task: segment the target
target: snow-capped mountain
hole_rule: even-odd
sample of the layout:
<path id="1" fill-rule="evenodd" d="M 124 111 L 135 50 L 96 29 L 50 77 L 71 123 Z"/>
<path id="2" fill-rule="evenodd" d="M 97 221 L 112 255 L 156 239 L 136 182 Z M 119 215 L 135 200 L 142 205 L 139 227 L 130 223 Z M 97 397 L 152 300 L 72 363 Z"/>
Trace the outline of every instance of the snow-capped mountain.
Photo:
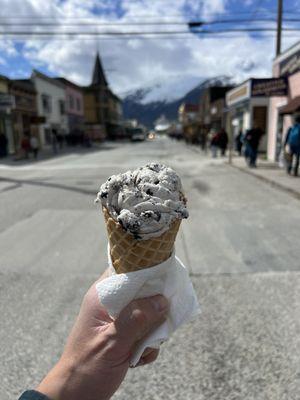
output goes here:
<path id="1" fill-rule="evenodd" d="M 186 82 L 178 82 L 178 86 L 173 84 L 175 83 L 157 84 L 152 87 L 140 89 L 127 93 L 123 99 L 123 111 L 125 119 L 136 119 L 140 122 L 148 127 L 153 127 L 154 121 L 156 121 L 163 113 L 167 119 L 171 121 L 176 119 L 179 106 L 184 102 L 189 103 L 197 104 L 203 90 L 209 86 L 218 85 L 225 85 L 232 84 L 231 78 L 225 76 L 221 76 L 205 80 L 196 86 L 192 79 Z M 175 86 L 177 90 L 173 90 Z"/>
<path id="2" fill-rule="evenodd" d="M 147 104 L 155 102 L 160 102 L 169 103 L 176 100 L 180 98 L 195 87 L 199 82 L 199 78 L 191 78 L 187 80 L 179 80 L 174 81 L 174 79 L 166 82 L 157 83 L 151 86 L 144 88 L 128 92 L 123 96 L 128 100 L 133 101 L 142 104 Z"/>

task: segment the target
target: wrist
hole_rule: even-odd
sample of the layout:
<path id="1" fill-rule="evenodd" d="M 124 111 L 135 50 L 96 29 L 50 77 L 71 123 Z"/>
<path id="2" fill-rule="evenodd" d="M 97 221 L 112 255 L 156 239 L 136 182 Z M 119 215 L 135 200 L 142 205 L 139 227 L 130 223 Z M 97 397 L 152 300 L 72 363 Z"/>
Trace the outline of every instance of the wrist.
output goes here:
<path id="1" fill-rule="evenodd" d="M 48 397 L 52 400 L 67 400 L 76 399 L 76 394 L 71 391 L 72 386 L 71 382 L 75 380 L 74 378 L 76 373 L 74 368 L 67 361 L 60 360 L 54 367 L 46 376 L 38 386 L 36 390 Z"/>

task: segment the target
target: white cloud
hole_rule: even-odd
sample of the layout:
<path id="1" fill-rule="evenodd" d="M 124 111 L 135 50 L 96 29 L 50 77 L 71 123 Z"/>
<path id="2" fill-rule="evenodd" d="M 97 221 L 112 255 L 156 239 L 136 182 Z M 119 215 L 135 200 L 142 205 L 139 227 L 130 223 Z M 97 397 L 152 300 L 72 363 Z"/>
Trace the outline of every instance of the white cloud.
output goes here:
<path id="1" fill-rule="evenodd" d="M 220 14 L 224 13 L 226 6 L 227 0 L 209 0 L 207 1 L 203 1 L 203 16 L 206 17 L 211 17 L 215 14 Z"/>
<path id="2" fill-rule="evenodd" d="M 8 40 L 1 38 L 1 34 L 0 36 L 0 50 L 2 57 L 9 57 L 16 56 L 18 53 L 12 40 Z"/>

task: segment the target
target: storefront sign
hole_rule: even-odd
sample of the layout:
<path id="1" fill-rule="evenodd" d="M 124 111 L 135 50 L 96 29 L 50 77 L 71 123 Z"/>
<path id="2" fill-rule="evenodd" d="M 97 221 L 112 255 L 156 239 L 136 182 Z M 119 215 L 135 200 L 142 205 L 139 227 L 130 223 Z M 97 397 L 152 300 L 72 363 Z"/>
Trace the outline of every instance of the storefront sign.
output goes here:
<path id="1" fill-rule="evenodd" d="M 231 90 L 226 94 L 226 102 L 227 106 L 230 106 L 241 101 L 246 99 L 250 97 L 249 94 L 249 81 L 246 82 L 246 83 Z"/>
<path id="2" fill-rule="evenodd" d="M 286 78 L 271 78 L 269 79 L 252 79 L 251 84 L 251 96 L 256 97 L 263 97 L 282 96 L 286 96 L 287 94 L 288 87 Z"/>
<path id="3" fill-rule="evenodd" d="M 9 94 L 4 93 L 0 93 L 0 109 L 6 109 L 15 107 L 15 100 L 14 96 L 13 96 Z"/>
<path id="4" fill-rule="evenodd" d="M 300 50 L 294 54 L 290 56 L 284 60 L 279 64 L 280 72 L 280 76 L 288 76 L 296 72 L 300 71 Z"/>

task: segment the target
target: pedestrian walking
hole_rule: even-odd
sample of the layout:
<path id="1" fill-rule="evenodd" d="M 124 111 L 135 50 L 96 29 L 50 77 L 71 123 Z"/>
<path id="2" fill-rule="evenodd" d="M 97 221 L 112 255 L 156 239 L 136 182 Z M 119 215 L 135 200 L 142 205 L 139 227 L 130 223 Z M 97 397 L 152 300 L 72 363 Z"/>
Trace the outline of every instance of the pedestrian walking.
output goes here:
<path id="1" fill-rule="evenodd" d="M 210 144 L 212 156 L 212 158 L 216 158 L 219 146 L 219 133 L 215 132 L 211 134 L 212 135 Z"/>
<path id="2" fill-rule="evenodd" d="M 58 150 L 57 146 L 58 144 L 58 138 L 57 131 L 56 129 L 52 129 L 52 149 L 54 154 L 57 154 Z"/>
<path id="3" fill-rule="evenodd" d="M 248 164 L 250 168 L 255 168 L 256 164 L 258 149 L 261 137 L 263 136 L 263 131 L 258 127 L 254 127 L 246 132 L 245 139 L 245 157 Z"/>
<path id="4" fill-rule="evenodd" d="M 228 143 L 228 135 L 226 131 L 222 128 L 218 135 L 219 135 L 218 137 L 219 147 L 221 151 L 221 156 L 225 156 L 226 151 Z"/>
<path id="5" fill-rule="evenodd" d="M 34 159 L 36 160 L 38 156 L 39 146 L 38 140 L 36 136 L 32 135 L 31 137 L 30 135 L 30 144 L 31 150 L 33 153 Z"/>
<path id="6" fill-rule="evenodd" d="M 291 174 L 293 168 L 293 176 L 298 176 L 299 163 L 300 155 L 300 116 L 295 117 L 295 122 L 293 126 L 289 128 L 286 136 L 284 145 L 286 154 L 287 155 L 286 159 L 287 163 L 287 174 Z"/>
<path id="7" fill-rule="evenodd" d="M 199 140 L 202 151 L 206 153 L 207 149 L 206 147 L 207 145 L 207 135 L 203 132 L 201 132 L 199 138 Z"/>
<path id="8" fill-rule="evenodd" d="M 25 159 L 27 159 L 29 158 L 30 146 L 30 142 L 29 138 L 28 133 L 25 133 L 21 141 L 21 150 Z"/>
<path id="9" fill-rule="evenodd" d="M 59 149 L 62 150 L 63 148 L 64 136 L 61 134 L 57 134 L 57 142 L 59 146 Z"/>
<path id="10" fill-rule="evenodd" d="M 0 158 L 6 157 L 8 153 L 7 149 L 8 141 L 6 135 L 4 133 L 0 133 Z"/>
<path id="11" fill-rule="evenodd" d="M 240 130 L 238 134 L 235 138 L 235 144 L 237 153 L 238 151 L 239 156 L 243 155 L 242 154 L 243 140 L 243 134 L 241 130 Z"/>

